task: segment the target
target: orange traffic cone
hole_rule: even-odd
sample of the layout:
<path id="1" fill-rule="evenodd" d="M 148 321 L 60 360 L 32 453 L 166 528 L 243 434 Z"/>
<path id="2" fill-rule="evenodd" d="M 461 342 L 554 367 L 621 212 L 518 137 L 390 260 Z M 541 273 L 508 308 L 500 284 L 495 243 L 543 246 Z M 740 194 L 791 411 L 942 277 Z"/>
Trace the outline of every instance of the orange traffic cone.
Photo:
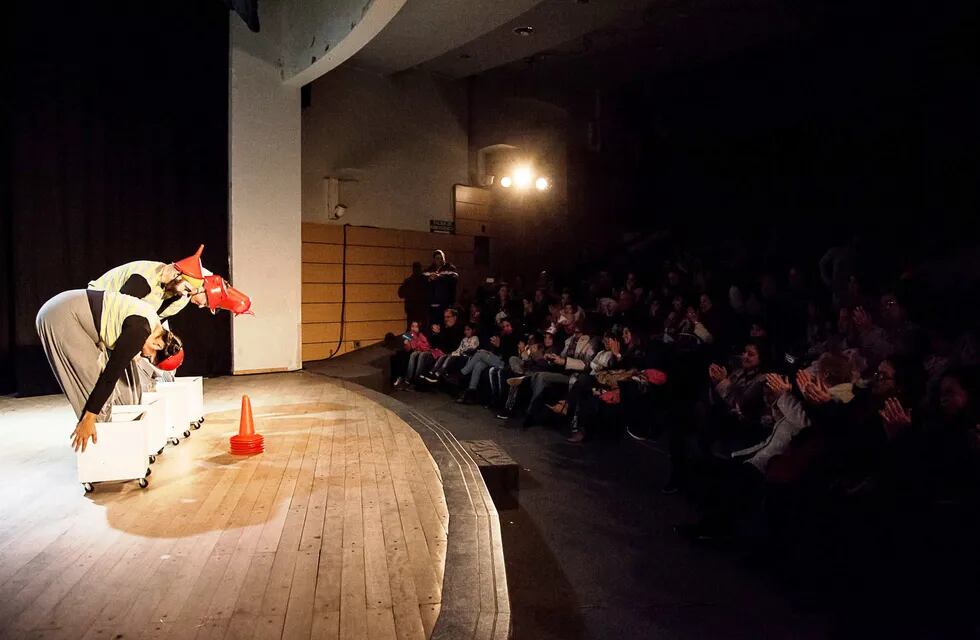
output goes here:
<path id="1" fill-rule="evenodd" d="M 247 455 L 264 452 L 264 437 L 255 433 L 254 422 L 250 400 L 247 395 L 243 395 L 241 413 L 239 434 L 230 438 L 231 453 L 237 455 Z"/>

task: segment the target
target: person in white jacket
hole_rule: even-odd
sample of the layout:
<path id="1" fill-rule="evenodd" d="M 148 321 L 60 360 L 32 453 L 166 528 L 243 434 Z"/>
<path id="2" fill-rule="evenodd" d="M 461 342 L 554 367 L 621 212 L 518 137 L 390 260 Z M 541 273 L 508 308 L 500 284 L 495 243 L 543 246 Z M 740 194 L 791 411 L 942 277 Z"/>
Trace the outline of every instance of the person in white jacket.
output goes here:
<path id="1" fill-rule="evenodd" d="M 570 327 L 571 336 L 566 339 L 564 347 L 559 355 L 548 354 L 547 359 L 558 371 L 536 372 L 530 375 L 532 393 L 524 425 L 529 427 L 543 407 L 545 391 L 550 387 L 564 385 L 566 389 L 574 383 L 579 373 L 588 370 L 592 360 L 598 352 L 599 338 L 591 336 L 587 330 L 587 320 L 583 320 Z"/>

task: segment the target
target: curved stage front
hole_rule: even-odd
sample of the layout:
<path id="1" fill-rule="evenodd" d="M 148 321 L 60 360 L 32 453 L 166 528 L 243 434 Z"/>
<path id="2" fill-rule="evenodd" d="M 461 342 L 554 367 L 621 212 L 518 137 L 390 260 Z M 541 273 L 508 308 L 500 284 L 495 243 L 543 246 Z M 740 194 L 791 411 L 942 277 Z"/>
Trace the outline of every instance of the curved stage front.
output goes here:
<path id="1" fill-rule="evenodd" d="M 0 452 L 0 623 L 3 637 L 57 638 L 196 638 L 503 639 L 509 637 L 510 615 L 498 516 L 476 465 L 447 429 L 389 397 L 348 382 L 304 372 L 208 380 L 205 384 L 206 420 L 202 429 L 162 454 L 152 468 L 149 488 L 141 491 L 135 483 L 102 485 L 84 496 L 75 476 L 74 456 L 66 442 L 74 420 L 64 398 L 0 399 L 4 447 Z M 228 454 L 228 437 L 237 432 L 242 394 L 251 396 L 257 431 L 265 436 L 265 454 L 243 458 Z"/>

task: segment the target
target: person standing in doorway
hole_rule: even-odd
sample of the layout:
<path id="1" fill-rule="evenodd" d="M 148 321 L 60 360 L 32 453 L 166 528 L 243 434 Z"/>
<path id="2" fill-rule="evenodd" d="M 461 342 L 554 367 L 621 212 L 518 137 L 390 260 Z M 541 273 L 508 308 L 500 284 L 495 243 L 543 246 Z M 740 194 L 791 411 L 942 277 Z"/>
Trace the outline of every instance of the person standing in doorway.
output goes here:
<path id="1" fill-rule="evenodd" d="M 423 273 L 421 263 L 416 261 L 412 265 L 412 274 L 399 286 L 398 293 L 399 297 L 403 299 L 407 324 L 415 321 L 421 324 L 427 320 L 429 316 L 428 304 L 429 286 L 429 281 Z"/>
<path id="2" fill-rule="evenodd" d="M 456 287 L 459 277 L 456 267 L 447 261 L 445 254 L 441 249 L 433 251 L 433 262 L 423 274 L 428 278 L 429 292 L 429 324 L 438 324 L 442 321 L 444 311 L 455 303 Z"/>

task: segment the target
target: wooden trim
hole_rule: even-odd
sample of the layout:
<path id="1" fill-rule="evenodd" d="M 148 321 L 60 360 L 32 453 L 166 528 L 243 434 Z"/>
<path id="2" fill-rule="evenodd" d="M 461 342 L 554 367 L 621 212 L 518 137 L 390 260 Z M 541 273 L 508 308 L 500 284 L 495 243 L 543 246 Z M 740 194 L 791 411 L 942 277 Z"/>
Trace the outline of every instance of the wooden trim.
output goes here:
<path id="1" fill-rule="evenodd" d="M 288 372 L 293 370 L 287 367 L 276 367 L 272 368 L 264 368 L 244 370 L 237 370 L 232 372 L 232 375 L 251 375 L 273 373 L 277 373 Z"/>

